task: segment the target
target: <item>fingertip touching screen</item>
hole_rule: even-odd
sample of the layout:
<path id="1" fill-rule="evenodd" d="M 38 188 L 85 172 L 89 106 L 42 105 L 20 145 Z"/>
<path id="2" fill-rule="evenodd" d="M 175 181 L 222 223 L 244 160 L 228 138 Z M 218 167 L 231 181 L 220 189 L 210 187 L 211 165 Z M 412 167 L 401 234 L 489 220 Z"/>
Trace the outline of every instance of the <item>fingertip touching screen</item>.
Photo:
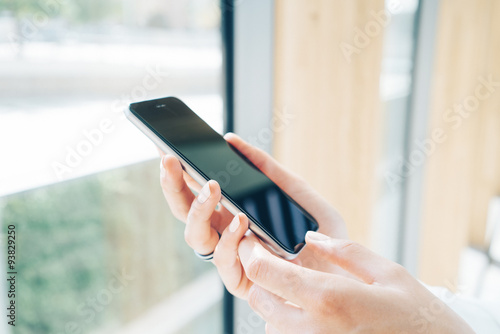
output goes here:
<path id="1" fill-rule="evenodd" d="M 157 135 L 171 148 L 206 179 L 212 179 L 218 182 L 225 197 L 271 237 L 276 242 L 289 253 L 295 253 L 303 246 L 306 232 L 310 230 L 316 231 L 318 226 L 313 217 L 292 200 L 272 181 L 238 153 L 221 135 L 214 130 L 179 99 L 172 97 L 131 104 L 130 110 L 136 116 Z"/>

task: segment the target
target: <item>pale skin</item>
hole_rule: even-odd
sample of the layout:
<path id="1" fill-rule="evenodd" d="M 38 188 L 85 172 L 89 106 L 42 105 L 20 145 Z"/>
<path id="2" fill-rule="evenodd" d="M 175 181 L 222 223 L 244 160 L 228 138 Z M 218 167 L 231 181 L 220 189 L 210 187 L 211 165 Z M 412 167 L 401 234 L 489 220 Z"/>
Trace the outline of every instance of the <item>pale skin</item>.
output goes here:
<path id="1" fill-rule="evenodd" d="M 250 145 L 234 134 L 226 134 L 225 139 L 246 157 L 317 220 L 319 224 L 319 233 L 309 232 L 306 237 L 306 246 L 295 260 L 287 261 L 273 254 L 252 234 L 244 236 L 248 226 L 248 218 L 242 213 L 235 216 L 218 204 L 221 198 L 219 183 L 213 180 L 206 183 L 203 189 L 183 171 L 179 161 L 175 157 L 162 154 L 160 179 L 164 195 L 175 217 L 186 223 L 185 238 L 188 245 L 200 254 L 214 253 L 213 263 L 226 287 L 235 296 L 247 300 L 249 304 L 266 322 L 266 333 L 473 333 L 472 329 L 455 313 L 431 293 L 407 272 L 402 266 L 390 261 L 347 239 L 346 225 L 336 210 L 301 178 L 286 169 L 266 153 Z"/>

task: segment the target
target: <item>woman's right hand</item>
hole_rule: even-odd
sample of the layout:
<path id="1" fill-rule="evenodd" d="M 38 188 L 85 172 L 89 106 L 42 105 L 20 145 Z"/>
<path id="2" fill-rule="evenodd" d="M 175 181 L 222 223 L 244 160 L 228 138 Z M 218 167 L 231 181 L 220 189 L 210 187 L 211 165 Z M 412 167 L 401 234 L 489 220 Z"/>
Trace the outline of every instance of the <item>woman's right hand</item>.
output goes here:
<path id="1" fill-rule="evenodd" d="M 405 268 L 372 252 L 366 248 L 352 241 L 335 239 L 316 232 L 307 232 L 306 239 L 308 247 L 315 252 L 317 258 L 341 266 L 352 275 L 351 278 L 339 275 L 312 270 L 295 265 L 274 256 L 260 245 L 245 238 L 240 242 L 239 251 L 241 262 L 250 278 L 254 283 L 248 294 L 248 302 L 252 309 L 266 321 L 266 334 L 288 333 L 409 333 L 470 334 L 475 333 L 462 318 L 409 274 Z"/>
<path id="2" fill-rule="evenodd" d="M 211 180 L 201 187 L 188 175 L 184 172 L 179 161 L 173 156 L 162 154 L 160 179 L 163 192 L 174 216 L 186 224 L 184 236 L 188 245 L 200 254 L 207 254 L 214 253 L 213 261 L 227 289 L 234 295 L 247 300 L 249 288 L 254 284 L 247 278 L 238 256 L 238 245 L 248 228 L 248 218 L 241 213 L 234 217 L 226 208 L 218 205 L 221 199 L 221 191 L 217 181 Z M 229 133 L 224 137 L 228 142 L 315 218 L 319 224 L 319 232 L 335 238 L 347 239 L 347 232 L 345 223 L 336 210 L 309 185 L 301 178 L 286 169 L 265 152 L 247 143 L 235 134 Z M 343 272 L 340 268 L 327 262 L 322 262 L 313 256 L 311 250 L 305 247 L 293 262 L 309 268 L 327 272 Z M 199 193 L 196 197 L 192 191 Z M 256 236 L 250 235 L 257 240 Z"/>

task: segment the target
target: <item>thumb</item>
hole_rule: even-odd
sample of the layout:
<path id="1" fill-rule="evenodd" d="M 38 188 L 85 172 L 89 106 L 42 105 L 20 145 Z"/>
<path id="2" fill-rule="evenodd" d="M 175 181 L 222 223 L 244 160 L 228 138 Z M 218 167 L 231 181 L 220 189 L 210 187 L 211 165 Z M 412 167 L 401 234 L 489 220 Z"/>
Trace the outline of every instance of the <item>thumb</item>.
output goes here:
<path id="1" fill-rule="evenodd" d="M 340 267 L 357 277 L 366 283 L 371 284 L 382 281 L 389 270 L 392 262 L 378 255 L 361 245 L 350 240 L 334 239 L 320 233 L 309 231 L 306 235 L 306 244 L 315 255 L 319 256 Z"/>

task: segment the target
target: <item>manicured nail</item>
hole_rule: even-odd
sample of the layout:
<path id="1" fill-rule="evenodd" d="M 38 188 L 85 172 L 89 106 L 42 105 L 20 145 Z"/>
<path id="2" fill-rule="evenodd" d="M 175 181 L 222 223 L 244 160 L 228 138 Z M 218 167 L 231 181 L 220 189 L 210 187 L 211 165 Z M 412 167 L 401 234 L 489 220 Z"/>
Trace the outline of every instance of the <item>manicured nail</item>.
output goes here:
<path id="1" fill-rule="evenodd" d="M 238 214 L 239 215 L 235 216 L 229 226 L 229 230 L 232 234 L 233 233 L 237 230 L 240 225 L 241 221 L 241 216 Z"/>
<path id="2" fill-rule="evenodd" d="M 205 203 L 208 198 L 209 198 L 211 193 L 210 190 L 209 182 L 207 182 L 203 187 L 198 195 L 197 199 L 200 204 L 201 204 Z"/>
<path id="3" fill-rule="evenodd" d="M 160 161 L 160 176 L 163 178 L 164 177 L 166 172 L 165 169 L 164 165 L 166 156 L 163 156 Z"/>
<path id="4" fill-rule="evenodd" d="M 313 241 L 325 241 L 330 239 L 329 237 L 323 234 L 316 232 L 312 231 L 308 231 L 306 235 L 307 238 Z"/>

